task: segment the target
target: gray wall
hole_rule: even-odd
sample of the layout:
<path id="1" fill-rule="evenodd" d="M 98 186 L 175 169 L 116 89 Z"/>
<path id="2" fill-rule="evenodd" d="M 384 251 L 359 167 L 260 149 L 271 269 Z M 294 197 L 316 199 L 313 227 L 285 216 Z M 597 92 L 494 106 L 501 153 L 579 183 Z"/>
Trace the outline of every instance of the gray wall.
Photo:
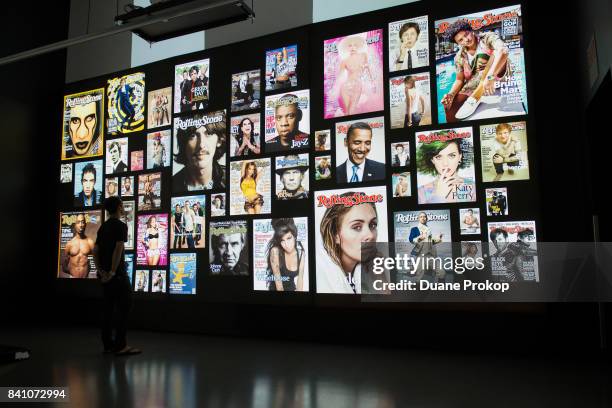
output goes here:
<path id="1" fill-rule="evenodd" d="M 127 32 L 71 47 L 67 49 L 66 72 L 66 83 L 73 82 L 125 69 L 130 67 L 131 59 L 132 33 Z M 89 14 L 89 32 L 100 32 L 114 27 L 114 18 L 116 14 L 116 1 L 106 0 L 72 0 L 70 8 L 69 38 L 87 34 L 87 23 Z M 119 14 L 123 14 L 123 6 L 132 2 L 128 0 L 119 0 Z M 91 10 L 88 9 L 91 3 Z"/>
<path id="2" fill-rule="evenodd" d="M 417 1 L 409 0 L 254 0 L 255 19 L 232 24 L 183 37 L 150 45 L 130 33 L 124 33 L 69 48 L 67 54 L 66 83 L 102 75 L 170 57 L 204 49 L 225 45 L 321 21 Z M 115 0 L 91 0 L 91 11 L 88 0 L 71 0 L 69 36 L 73 37 L 86 34 L 89 14 L 89 32 L 98 32 L 114 27 L 114 18 L 117 13 Z M 132 0 L 119 0 L 119 14 L 124 14 L 123 5 L 132 3 Z M 136 0 L 136 4 L 146 6 L 147 0 Z"/>
<path id="3" fill-rule="evenodd" d="M 236 23 L 206 31 L 205 42 L 205 48 L 211 48 L 261 36 L 312 23 L 313 13 L 313 0 L 307 0 L 289 1 L 283 0 L 255 0 L 254 9 L 256 17 L 252 22 L 250 20 Z"/>

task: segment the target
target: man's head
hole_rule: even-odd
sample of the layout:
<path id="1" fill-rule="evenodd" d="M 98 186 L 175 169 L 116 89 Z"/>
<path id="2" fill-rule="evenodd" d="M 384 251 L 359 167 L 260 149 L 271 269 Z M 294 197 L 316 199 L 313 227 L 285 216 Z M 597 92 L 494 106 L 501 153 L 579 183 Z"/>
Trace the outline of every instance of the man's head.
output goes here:
<path id="1" fill-rule="evenodd" d="M 415 83 L 416 81 L 414 77 L 412 76 L 406 76 L 404 79 L 404 85 L 406 90 L 411 89 L 415 87 Z"/>
<path id="2" fill-rule="evenodd" d="M 354 122 L 349 128 L 344 143 L 347 148 L 350 161 L 355 164 L 360 165 L 365 161 L 371 149 L 372 143 L 372 137 L 373 135 L 371 127 L 365 122 Z"/>
<path id="3" fill-rule="evenodd" d="M 74 233 L 80 237 L 84 237 L 87 223 L 85 214 L 81 213 L 80 213 L 78 214 L 77 214 L 74 226 Z"/>
<path id="4" fill-rule="evenodd" d="M 120 144 L 116 141 L 114 141 L 110 143 L 109 148 L 109 153 L 113 164 L 117 164 L 120 161 L 121 157 L 121 148 Z"/>
<path id="5" fill-rule="evenodd" d="M 481 72 L 484 70 L 490 58 L 489 54 L 483 53 L 478 53 L 476 57 L 476 71 Z"/>
<path id="6" fill-rule="evenodd" d="M 403 144 L 396 144 L 395 147 L 396 154 L 401 155 L 403 153 L 404 149 L 404 148 Z"/>
<path id="7" fill-rule="evenodd" d="M 468 209 L 467 211 L 468 215 L 473 215 L 473 210 L 472 209 Z"/>
<path id="8" fill-rule="evenodd" d="M 299 123 L 302 118 L 302 112 L 298 105 L 298 96 L 291 94 L 285 94 L 276 102 L 275 109 L 275 124 L 277 133 L 281 139 L 289 138 L 299 131 Z"/>
<path id="9" fill-rule="evenodd" d="M 238 233 L 233 233 L 216 235 L 212 235 L 212 244 L 215 255 L 215 259 L 222 264 L 225 269 L 232 270 L 237 264 L 240 258 L 240 255 L 245 243 L 245 234 L 237 232 Z"/>
<path id="10" fill-rule="evenodd" d="M 216 209 L 217 208 L 221 208 L 222 204 L 222 196 L 219 195 L 215 195 L 213 199 L 213 203 Z"/>
<path id="11" fill-rule="evenodd" d="M 113 180 L 109 180 L 107 183 L 107 195 L 110 196 L 116 195 L 117 191 L 117 183 Z"/>
<path id="12" fill-rule="evenodd" d="M 114 196 L 106 198 L 103 205 L 104 209 L 108 212 L 109 216 L 119 216 L 123 215 L 123 203 L 119 197 Z"/>
<path id="13" fill-rule="evenodd" d="M 89 163 L 83 167 L 81 177 L 82 188 L 83 192 L 86 197 L 90 197 L 95 189 L 96 177 L 96 171 L 95 166 L 91 163 Z"/>
<path id="14" fill-rule="evenodd" d="M 294 191 L 300 188 L 303 178 L 304 174 L 300 170 L 294 169 L 290 169 L 285 171 L 281 177 L 281 180 L 283 184 L 285 189 L 289 191 Z"/>
<path id="15" fill-rule="evenodd" d="M 500 228 L 496 228 L 490 232 L 490 239 L 493 243 L 495 247 L 498 251 L 505 249 L 507 245 L 507 241 L 508 235 L 507 231 L 504 230 Z"/>
<path id="16" fill-rule="evenodd" d="M 241 92 L 245 92 L 246 90 L 246 86 L 248 82 L 248 74 L 244 73 L 245 74 L 241 74 L 239 78 L 239 88 Z"/>
<path id="17" fill-rule="evenodd" d="M 185 166 L 189 172 L 197 173 L 209 168 L 225 154 L 226 141 L 227 139 L 225 121 L 209 123 L 199 127 L 190 126 L 185 129 L 179 128 L 177 131 L 177 139 L 178 151 L 175 155 L 175 161 Z"/>
<path id="18" fill-rule="evenodd" d="M 98 137 L 99 130 L 98 123 L 100 116 L 100 102 L 93 101 L 86 104 L 76 105 L 70 108 L 69 133 L 74 152 L 77 157 L 88 153 L 92 145 Z"/>
<path id="19" fill-rule="evenodd" d="M 449 41 L 453 41 L 458 45 L 464 47 L 470 48 L 476 45 L 476 37 L 474 32 L 468 20 L 458 20 L 449 26 L 444 35 Z"/>
<path id="20" fill-rule="evenodd" d="M 420 212 L 418 216 L 419 223 L 424 225 L 427 224 L 428 218 L 427 214 L 424 212 Z"/>
<path id="21" fill-rule="evenodd" d="M 131 189 L 131 183 L 132 185 L 131 177 L 125 177 L 123 178 L 123 182 L 124 190 L 126 191 L 130 191 Z"/>
<path id="22" fill-rule="evenodd" d="M 319 145 L 325 145 L 327 138 L 327 134 L 325 133 L 319 133 L 317 136 L 317 140 Z"/>
<path id="23" fill-rule="evenodd" d="M 299 189 L 303 180 L 305 172 L 308 170 L 308 166 L 300 161 L 299 155 L 287 155 L 282 159 L 281 164 L 275 171 L 279 175 L 285 190 L 291 191 L 295 191 Z"/>
<path id="24" fill-rule="evenodd" d="M 512 129 L 511 125 L 507 123 L 501 123 L 496 126 L 496 140 L 501 144 L 506 144 L 509 140 Z"/>
<path id="25" fill-rule="evenodd" d="M 420 32 L 420 28 L 418 24 L 413 22 L 408 22 L 402 26 L 399 32 L 399 37 L 402 43 L 405 44 L 408 48 L 412 48 L 415 44 L 418 39 Z"/>
<path id="26" fill-rule="evenodd" d="M 530 243 L 535 241 L 535 235 L 533 229 L 529 228 L 526 228 L 517 233 L 517 238 L 518 240 L 524 243 Z"/>
<path id="27" fill-rule="evenodd" d="M 189 71 L 189 75 L 191 80 L 194 81 L 196 80 L 199 72 L 199 68 L 196 66 L 192 66 Z"/>

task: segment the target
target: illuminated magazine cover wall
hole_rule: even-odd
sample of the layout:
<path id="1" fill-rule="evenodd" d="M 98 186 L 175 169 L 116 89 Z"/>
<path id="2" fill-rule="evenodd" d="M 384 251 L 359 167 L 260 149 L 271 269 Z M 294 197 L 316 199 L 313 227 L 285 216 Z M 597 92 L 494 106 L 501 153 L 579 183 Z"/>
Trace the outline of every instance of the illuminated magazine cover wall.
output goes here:
<path id="1" fill-rule="evenodd" d="M 368 266 L 360 262 L 360 244 L 365 241 L 388 241 L 413 246 L 412 233 L 428 231 L 434 242 L 463 242 L 472 251 L 482 251 L 482 243 L 491 241 L 493 249 L 520 240 L 534 247 L 539 231 L 538 192 L 532 153 L 536 141 L 528 107 L 526 37 L 522 26 L 525 7 L 514 3 L 503 7 L 462 10 L 452 4 L 435 10 L 422 2 L 321 23 L 150 64 L 142 67 L 68 85 L 64 98 L 57 152 L 62 197 L 58 228 L 58 279 L 95 279 L 91 253 L 97 230 L 105 218 L 101 205 L 105 197 L 119 195 L 126 205 L 130 237 L 126 253 L 133 289 L 150 297 L 184 297 L 206 301 L 269 302 L 296 304 L 359 302 L 360 282 L 367 280 Z M 492 279 L 539 281 L 537 268 L 527 271 L 495 270 Z M 458 278 L 449 270 L 425 272 L 425 279 L 451 282 Z"/>

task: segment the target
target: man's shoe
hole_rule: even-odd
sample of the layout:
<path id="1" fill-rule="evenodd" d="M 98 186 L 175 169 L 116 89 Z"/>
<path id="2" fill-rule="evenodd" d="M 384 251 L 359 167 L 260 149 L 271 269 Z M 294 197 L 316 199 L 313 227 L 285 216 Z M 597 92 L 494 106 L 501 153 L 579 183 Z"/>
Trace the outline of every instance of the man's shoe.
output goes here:
<path id="1" fill-rule="evenodd" d="M 115 355 L 118 356 L 122 356 L 133 355 L 142 353 L 142 351 L 136 348 L 130 347 L 131 346 L 127 346 L 122 349 L 122 350 L 115 352 Z"/>
<path id="2" fill-rule="evenodd" d="M 459 120 L 463 120 L 474 114 L 477 108 L 481 104 L 481 99 L 477 99 L 471 96 L 464 102 L 464 103 L 455 115 L 455 118 Z"/>

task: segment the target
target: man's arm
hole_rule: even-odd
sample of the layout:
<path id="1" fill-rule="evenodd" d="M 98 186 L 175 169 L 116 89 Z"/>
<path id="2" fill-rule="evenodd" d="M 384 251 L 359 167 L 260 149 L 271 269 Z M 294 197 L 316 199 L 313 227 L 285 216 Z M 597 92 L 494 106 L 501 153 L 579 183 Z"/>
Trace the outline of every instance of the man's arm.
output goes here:
<path id="1" fill-rule="evenodd" d="M 68 242 L 65 247 L 64 250 L 64 258 L 62 264 L 62 270 L 66 273 L 70 273 L 69 269 L 70 251 L 70 242 Z"/>
<path id="2" fill-rule="evenodd" d="M 116 273 L 117 269 L 122 261 L 123 261 L 122 256 L 124 249 L 124 242 L 122 241 L 117 241 L 112 256 L 111 271 L 110 271 L 113 275 Z"/>
<path id="3" fill-rule="evenodd" d="M 409 238 L 409 242 L 415 244 L 419 242 L 418 239 L 419 235 L 420 237 L 420 232 L 418 228 L 417 227 L 413 227 L 410 232 Z"/>
<path id="4" fill-rule="evenodd" d="M 93 259 L 97 270 L 100 271 L 102 270 L 101 264 L 99 258 L 99 246 L 96 244 L 93 249 Z"/>

